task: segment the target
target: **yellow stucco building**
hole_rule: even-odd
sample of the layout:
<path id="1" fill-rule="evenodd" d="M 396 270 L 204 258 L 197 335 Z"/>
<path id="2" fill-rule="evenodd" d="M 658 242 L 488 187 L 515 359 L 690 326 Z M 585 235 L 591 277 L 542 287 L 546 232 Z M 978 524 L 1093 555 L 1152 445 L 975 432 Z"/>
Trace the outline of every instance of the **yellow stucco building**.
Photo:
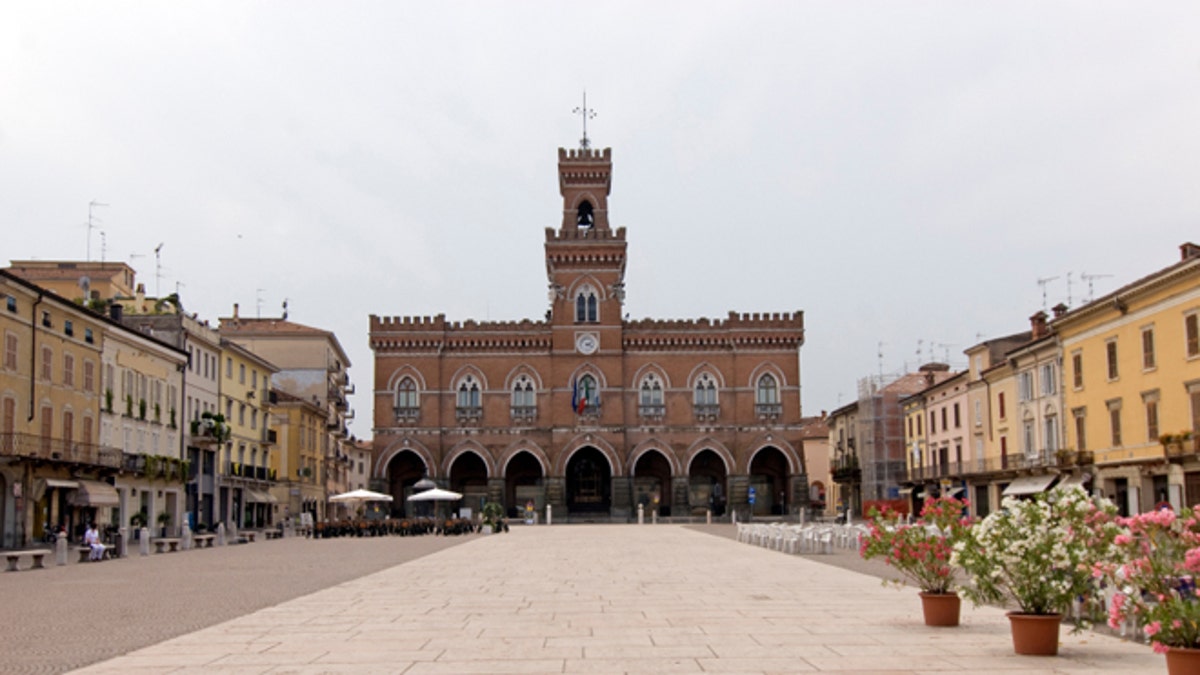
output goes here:
<path id="1" fill-rule="evenodd" d="M 1064 449 L 1090 452 L 1095 463 L 1094 487 L 1116 501 L 1124 513 L 1147 511 L 1165 502 L 1177 507 L 1200 502 L 1200 460 L 1197 456 L 1196 433 L 1200 428 L 1200 246 L 1188 243 L 1181 246 L 1181 260 L 1053 320 L 1062 346 L 1064 406 L 1066 413 Z"/>

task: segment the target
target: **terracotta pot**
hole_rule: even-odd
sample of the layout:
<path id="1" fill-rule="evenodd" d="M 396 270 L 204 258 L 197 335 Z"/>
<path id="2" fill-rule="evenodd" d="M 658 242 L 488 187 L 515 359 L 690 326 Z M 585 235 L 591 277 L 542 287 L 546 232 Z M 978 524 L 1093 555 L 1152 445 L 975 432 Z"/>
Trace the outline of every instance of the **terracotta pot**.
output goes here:
<path id="1" fill-rule="evenodd" d="M 953 592 L 941 594 L 937 593 L 920 592 L 925 626 L 959 626 L 961 600 L 957 593 Z"/>
<path id="2" fill-rule="evenodd" d="M 1051 656 L 1058 655 L 1059 631 L 1062 618 L 1062 614 L 1029 614 L 1010 611 L 1007 615 L 1010 621 L 1014 650 L 1017 654 Z"/>
<path id="3" fill-rule="evenodd" d="M 1177 647 L 1170 647 L 1166 655 L 1166 662 L 1168 675 L 1200 675 L 1200 649 Z"/>

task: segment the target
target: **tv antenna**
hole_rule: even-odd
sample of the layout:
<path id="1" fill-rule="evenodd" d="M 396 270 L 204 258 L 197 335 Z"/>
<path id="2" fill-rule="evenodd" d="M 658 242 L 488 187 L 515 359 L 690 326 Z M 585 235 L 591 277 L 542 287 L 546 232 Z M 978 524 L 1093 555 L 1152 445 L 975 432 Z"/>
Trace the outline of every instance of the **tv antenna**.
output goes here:
<path id="1" fill-rule="evenodd" d="M 1043 311 L 1048 310 L 1047 289 L 1049 282 L 1059 279 L 1061 277 L 1057 276 L 1046 277 L 1037 279 L 1037 283 L 1041 289 L 1043 301 Z"/>
<path id="2" fill-rule="evenodd" d="M 101 263 L 104 263 L 106 259 L 106 234 L 104 231 L 100 231 L 101 243 Z"/>
<path id="3" fill-rule="evenodd" d="M 154 248 L 155 262 L 155 276 L 156 280 L 155 295 L 156 297 L 161 298 L 161 293 L 160 289 L 162 276 L 161 257 L 161 251 L 165 242 L 160 242 L 160 244 Z"/>
<path id="4" fill-rule="evenodd" d="M 258 288 L 256 290 L 256 318 L 261 318 L 261 308 L 263 300 L 262 295 L 266 289 Z"/>
<path id="5" fill-rule="evenodd" d="M 879 374 L 881 384 L 882 382 L 883 374 L 883 370 L 884 354 L 883 349 L 885 342 L 879 341 L 877 345 L 878 372 Z"/>
<path id="6" fill-rule="evenodd" d="M 586 124 L 588 119 L 594 119 L 597 113 L 592 109 L 587 107 L 586 98 L 586 90 L 583 91 L 583 103 L 582 107 L 577 107 L 573 109 L 573 114 L 581 115 L 583 127 L 583 135 L 580 141 L 580 148 L 585 149 L 590 148 L 590 141 L 587 135 Z"/>
<path id="7" fill-rule="evenodd" d="M 95 207 L 106 207 L 110 204 L 102 203 L 95 199 L 89 202 L 88 208 L 87 237 L 87 251 L 86 260 L 90 263 L 90 249 L 91 231 L 97 227 L 96 223 L 102 222 L 100 219 L 94 216 L 94 211 Z"/>
<path id="8" fill-rule="evenodd" d="M 1088 285 L 1088 295 L 1087 302 L 1091 302 L 1094 298 L 1094 288 L 1093 284 L 1095 279 L 1108 278 L 1114 276 L 1110 274 L 1089 274 L 1083 271 L 1080 275 L 1081 279 L 1086 281 Z"/>

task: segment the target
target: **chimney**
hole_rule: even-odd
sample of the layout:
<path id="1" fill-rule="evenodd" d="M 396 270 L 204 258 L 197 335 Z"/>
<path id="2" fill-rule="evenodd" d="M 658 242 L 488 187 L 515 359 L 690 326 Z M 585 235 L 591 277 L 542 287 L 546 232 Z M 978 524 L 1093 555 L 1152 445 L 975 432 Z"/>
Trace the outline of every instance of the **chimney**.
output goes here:
<path id="1" fill-rule="evenodd" d="M 232 318 L 236 320 L 239 318 L 239 305 L 238 303 L 234 303 L 233 308 L 233 316 Z"/>
<path id="2" fill-rule="evenodd" d="M 1180 245 L 1181 259 L 1185 261 L 1196 257 L 1200 257 L 1200 246 L 1194 243 L 1188 242 Z"/>
<path id="3" fill-rule="evenodd" d="M 1030 317 L 1032 335 L 1030 340 L 1038 340 L 1050 334 L 1047 327 L 1047 314 L 1043 311 L 1039 311 Z"/>
<path id="4" fill-rule="evenodd" d="M 123 315 L 123 306 L 116 302 L 112 302 L 109 306 L 109 314 L 111 319 L 118 322 L 121 322 Z"/>
<path id="5" fill-rule="evenodd" d="M 1068 310 L 1068 306 L 1064 303 L 1059 303 L 1052 308 L 1054 318 L 1056 319 L 1064 315 Z"/>

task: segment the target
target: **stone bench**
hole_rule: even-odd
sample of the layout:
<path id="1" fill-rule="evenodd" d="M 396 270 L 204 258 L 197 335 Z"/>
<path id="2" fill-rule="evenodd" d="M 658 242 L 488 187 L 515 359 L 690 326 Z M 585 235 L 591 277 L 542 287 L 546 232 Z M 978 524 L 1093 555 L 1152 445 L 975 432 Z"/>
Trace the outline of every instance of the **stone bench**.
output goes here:
<path id="1" fill-rule="evenodd" d="M 89 562 L 91 554 L 91 546 L 81 546 L 75 548 L 79 556 L 79 562 L 82 563 Z M 103 559 L 115 559 L 117 554 L 116 546 L 106 544 L 103 553 Z"/>
<path id="2" fill-rule="evenodd" d="M 169 552 L 177 552 L 181 540 L 177 538 L 158 538 L 153 541 L 155 548 L 155 553 L 164 553 L 165 550 L 169 550 Z"/>
<path id="3" fill-rule="evenodd" d="M 32 562 L 30 569 L 44 569 L 44 556 L 51 555 L 52 551 L 45 549 L 37 550 L 13 551 L 5 552 L 8 565 L 6 570 L 10 572 L 17 571 L 21 558 L 30 558 Z"/>
<path id="4" fill-rule="evenodd" d="M 264 534 L 267 540 L 279 539 L 283 537 L 283 532 L 279 530 L 265 530 Z"/>
<path id="5" fill-rule="evenodd" d="M 239 533 L 239 539 L 244 540 L 249 543 L 253 543 L 256 541 L 256 537 L 257 533 L 254 531 L 243 531 Z"/>
<path id="6" fill-rule="evenodd" d="M 197 534 L 192 536 L 196 548 L 212 548 L 215 544 L 216 534 Z"/>

